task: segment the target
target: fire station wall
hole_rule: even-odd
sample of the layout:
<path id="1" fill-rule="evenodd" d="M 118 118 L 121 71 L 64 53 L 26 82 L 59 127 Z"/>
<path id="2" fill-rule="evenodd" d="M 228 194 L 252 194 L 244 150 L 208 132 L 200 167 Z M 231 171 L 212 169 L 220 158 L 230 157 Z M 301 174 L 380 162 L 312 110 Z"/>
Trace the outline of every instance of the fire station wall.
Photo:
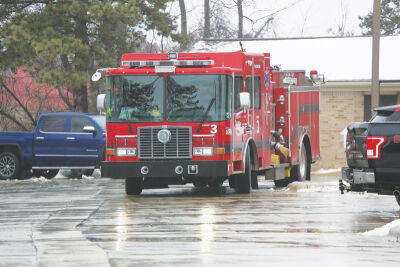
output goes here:
<path id="1" fill-rule="evenodd" d="M 320 148 L 321 160 L 312 165 L 312 171 L 323 169 L 337 169 L 346 166 L 345 149 L 340 144 L 340 132 L 348 126 L 349 122 L 364 121 L 364 96 L 370 96 L 370 82 L 329 82 L 322 86 L 320 97 Z M 392 84 L 381 84 L 381 95 L 394 95 L 400 96 L 400 84 L 394 83 Z M 399 103 L 400 97 L 397 97 L 397 103 Z"/>

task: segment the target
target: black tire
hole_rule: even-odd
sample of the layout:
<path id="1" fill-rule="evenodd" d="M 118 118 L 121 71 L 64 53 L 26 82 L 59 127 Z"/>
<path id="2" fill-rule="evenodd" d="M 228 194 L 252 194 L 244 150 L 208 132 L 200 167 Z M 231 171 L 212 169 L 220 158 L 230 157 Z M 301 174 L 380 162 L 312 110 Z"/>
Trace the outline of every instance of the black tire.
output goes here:
<path id="1" fill-rule="evenodd" d="M 235 175 L 235 189 L 236 193 L 241 194 L 246 194 L 250 193 L 251 185 L 251 172 L 250 153 L 249 149 L 248 147 L 245 157 L 245 172 L 241 174 Z"/>
<path id="2" fill-rule="evenodd" d="M 57 169 L 53 169 L 49 170 L 34 170 L 32 175 L 38 178 L 42 176 L 48 179 L 52 179 L 53 178 L 58 174 L 59 170 Z"/>
<path id="3" fill-rule="evenodd" d="M 125 181 L 125 190 L 127 195 L 140 195 L 140 194 L 142 191 L 143 186 L 142 179 L 140 178 L 126 178 Z"/>
<path id="4" fill-rule="evenodd" d="M 400 195 L 396 195 L 398 196 L 395 196 L 395 198 L 399 206 L 400 206 Z"/>
<path id="5" fill-rule="evenodd" d="M 84 172 L 84 170 L 82 169 L 71 169 L 71 177 L 69 178 L 74 178 L 81 179 Z"/>
<path id="6" fill-rule="evenodd" d="M 4 152 L 0 154 L 0 179 L 15 179 L 17 178 L 21 171 L 21 166 L 19 158 L 13 153 L 11 152 Z"/>
<path id="7" fill-rule="evenodd" d="M 228 179 L 229 183 L 229 187 L 234 189 L 235 187 L 235 178 L 236 177 L 232 176 Z"/>
<path id="8" fill-rule="evenodd" d="M 87 169 L 85 170 L 84 170 L 83 174 L 86 176 L 92 176 L 94 172 L 94 169 Z"/>
<path id="9" fill-rule="evenodd" d="M 299 165 L 294 166 L 291 171 L 291 177 L 292 177 L 294 181 L 309 181 L 310 179 L 311 163 L 311 159 L 307 150 L 305 143 L 302 143 L 300 148 L 299 151 Z"/>
<path id="10" fill-rule="evenodd" d="M 291 178 L 283 178 L 285 179 L 275 180 L 274 181 L 275 187 L 286 187 L 289 183 L 293 182 L 293 179 Z"/>
<path id="11" fill-rule="evenodd" d="M 207 186 L 207 181 L 204 179 L 197 179 L 199 180 L 194 180 L 193 183 L 194 187 L 199 188 L 203 188 Z"/>
<path id="12" fill-rule="evenodd" d="M 257 178 L 258 176 L 256 172 L 254 171 L 252 171 L 251 174 L 251 185 L 252 189 L 259 189 L 258 184 L 258 178 Z M 254 169 L 252 168 L 251 168 L 252 170 Z"/>
<path id="13" fill-rule="evenodd" d="M 210 188 L 220 188 L 222 186 L 223 180 L 219 178 L 214 178 L 212 179 L 207 183 Z"/>

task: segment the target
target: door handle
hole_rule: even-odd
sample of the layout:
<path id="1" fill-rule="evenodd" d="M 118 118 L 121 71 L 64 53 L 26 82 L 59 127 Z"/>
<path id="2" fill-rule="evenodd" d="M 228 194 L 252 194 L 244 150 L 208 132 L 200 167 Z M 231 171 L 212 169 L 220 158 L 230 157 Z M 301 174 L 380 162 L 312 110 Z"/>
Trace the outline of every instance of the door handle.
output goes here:
<path id="1" fill-rule="evenodd" d="M 68 137 L 65 139 L 70 140 L 75 140 L 75 137 Z"/>
<path id="2" fill-rule="evenodd" d="M 42 140 L 46 138 L 43 137 L 36 137 L 37 140 Z"/>

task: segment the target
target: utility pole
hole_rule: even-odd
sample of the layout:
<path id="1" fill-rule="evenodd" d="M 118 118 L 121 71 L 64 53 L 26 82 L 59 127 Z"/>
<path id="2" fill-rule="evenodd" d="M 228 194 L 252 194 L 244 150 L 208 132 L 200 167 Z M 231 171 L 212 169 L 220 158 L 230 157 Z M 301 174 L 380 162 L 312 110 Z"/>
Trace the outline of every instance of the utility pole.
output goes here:
<path id="1" fill-rule="evenodd" d="M 380 22 L 381 4 L 381 0 L 374 0 L 373 15 L 373 30 L 372 63 L 372 73 L 371 96 L 371 108 L 379 107 L 380 103 L 379 104 L 380 93 L 379 70 L 379 58 L 380 36 Z"/>

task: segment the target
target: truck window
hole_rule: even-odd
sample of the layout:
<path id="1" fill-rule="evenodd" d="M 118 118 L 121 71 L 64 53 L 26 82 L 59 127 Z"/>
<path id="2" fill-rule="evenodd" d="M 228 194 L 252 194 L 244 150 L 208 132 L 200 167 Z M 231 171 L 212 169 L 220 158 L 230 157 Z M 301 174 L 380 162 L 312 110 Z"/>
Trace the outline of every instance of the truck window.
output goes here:
<path id="1" fill-rule="evenodd" d="M 41 127 L 40 131 L 45 132 L 64 132 L 65 127 L 66 117 L 60 116 L 49 116 L 43 118 Z"/>
<path id="2" fill-rule="evenodd" d="M 261 108 L 261 80 L 260 76 L 255 76 L 254 79 L 254 101 L 255 103 L 253 108 L 257 110 Z M 253 87 L 252 83 L 253 81 L 252 77 L 247 77 L 246 80 L 246 92 L 248 92 L 250 93 L 251 105 L 251 109 L 253 106 L 253 93 L 252 91 Z"/>
<path id="3" fill-rule="evenodd" d="M 89 120 L 87 118 L 79 117 L 72 117 L 71 119 L 71 123 L 70 132 L 78 133 L 82 133 L 84 132 L 83 130 L 84 126 L 92 126 L 96 128 L 94 124 Z"/>
<path id="4" fill-rule="evenodd" d="M 161 122 L 164 116 L 163 111 L 164 113 L 164 80 L 162 75 L 130 75 L 128 76 L 111 76 L 107 77 L 106 84 L 107 91 L 106 98 L 106 106 L 107 122 Z"/>
<path id="5" fill-rule="evenodd" d="M 239 76 L 236 76 L 234 82 L 234 95 L 235 93 L 234 102 L 234 109 L 235 111 L 239 111 L 240 109 L 240 95 L 239 97 L 240 92 L 243 92 L 243 77 Z"/>
<path id="6" fill-rule="evenodd" d="M 261 77 L 259 76 L 255 76 L 254 79 L 254 88 L 255 90 L 254 95 L 255 105 L 254 103 L 254 108 L 258 110 L 259 109 L 261 108 Z"/>
<path id="7" fill-rule="evenodd" d="M 211 74 L 201 75 L 167 75 L 167 84 L 166 119 L 170 122 L 178 122 L 182 121 L 189 122 L 199 122 L 203 120 L 208 121 L 224 121 L 230 118 L 231 111 L 232 85 L 232 76 Z"/>
<path id="8" fill-rule="evenodd" d="M 400 112 L 388 111 L 380 111 L 369 121 L 374 123 L 385 122 L 399 122 L 400 120 Z"/>

